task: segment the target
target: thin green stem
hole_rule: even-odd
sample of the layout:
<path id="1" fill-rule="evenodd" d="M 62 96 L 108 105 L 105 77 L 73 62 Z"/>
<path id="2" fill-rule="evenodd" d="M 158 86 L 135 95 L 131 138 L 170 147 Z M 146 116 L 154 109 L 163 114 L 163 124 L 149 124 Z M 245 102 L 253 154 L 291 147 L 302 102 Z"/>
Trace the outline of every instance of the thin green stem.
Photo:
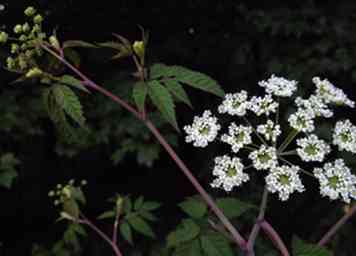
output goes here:
<path id="1" fill-rule="evenodd" d="M 297 151 L 295 150 L 289 150 L 291 151 L 287 151 L 279 153 L 280 156 L 292 155 L 296 155 L 297 153 Z"/>
<path id="2" fill-rule="evenodd" d="M 311 173 L 307 171 L 300 167 L 299 166 L 299 170 L 303 173 L 314 178 L 316 177 Z M 284 158 L 279 155 L 278 158 L 282 161 L 286 163 L 291 166 L 294 166 L 294 164 Z"/>
<path id="3" fill-rule="evenodd" d="M 243 117 L 244 121 L 252 128 L 252 130 L 262 143 L 267 146 L 267 144 L 265 140 L 263 138 L 256 130 L 253 126 L 244 115 Z"/>
<path id="4" fill-rule="evenodd" d="M 278 149 L 278 152 L 283 152 L 294 139 L 299 133 L 300 132 L 294 129 L 288 134 L 288 135 L 284 141 L 280 146 Z"/>

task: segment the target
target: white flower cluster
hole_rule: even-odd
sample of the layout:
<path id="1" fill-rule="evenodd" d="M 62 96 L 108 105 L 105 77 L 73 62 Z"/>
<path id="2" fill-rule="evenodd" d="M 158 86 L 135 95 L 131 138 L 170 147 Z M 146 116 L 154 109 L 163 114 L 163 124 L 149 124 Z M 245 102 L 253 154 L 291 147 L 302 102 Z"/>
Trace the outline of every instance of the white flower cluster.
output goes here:
<path id="1" fill-rule="evenodd" d="M 319 139 L 315 134 L 312 134 L 307 137 L 303 138 L 297 140 L 297 144 L 300 148 L 297 148 L 297 152 L 300 157 L 302 160 L 307 162 L 312 161 L 317 161 L 321 162 L 323 161 L 326 154 L 330 153 L 331 149 L 329 145 L 323 140 Z"/>
<path id="2" fill-rule="evenodd" d="M 228 130 L 229 128 L 228 134 L 224 134 L 221 136 L 221 140 L 226 143 L 230 144 L 233 152 L 236 153 L 242 148 L 246 145 L 252 143 L 251 135 L 252 131 L 252 128 L 248 126 L 242 126 L 244 125 L 237 126 L 234 122 L 229 126 Z"/>
<path id="3" fill-rule="evenodd" d="M 301 110 L 303 109 L 298 109 L 298 111 L 294 113 L 289 116 L 288 121 L 291 127 L 298 131 L 305 132 L 305 133 L 314 131 L 315 127 L 314 122 L 314 116 L 309 111 Z"/>
<path id="4" fill-rule="evenodd" d="M 260 86 L 265 88 L 266 93 L 271 94 L 282 97 L 291 97 L 293 93 L 297 90 L 297 81 L 293 80 L 288 80 L 282 77 L 276 77 L 273 73 L 272 75 L 267 81 L 263 80 L 258 83 Z"/>
<path id="5" fill-rule="evenodd" d="M 254 112 L 257 116 L 264 114 L 268 116 L 272 113 L 275 113 L 279 105 L 277 102 L 275 102 L 270 94 L 268 94 L 263 97 L 259 97 L 253 96 L 250 101 L 250 110 Z"/>
<path id="6" fill-rule="evenodd" d="M 321 168 L 315 168 L 314 173 L 315 177 L 319 180 L 320 188 L 320 192 L 322 196 L 328 196 L 331 200 L 340 199 L 347 203 L 350 203 L 351 198 L 355 199 L 356 182 L 356 176 L 351 173 L 349 168 L 345 164 L 343 159 L 338 159 L 331 163 L 326 163 L 321 170 Z"/>
<path id="7" fill-rule="evenodd" d="M 303 192 L 305 189 L 300 179 L 298 172 L 299 172 L 299 168 L 296 166 L 289 167 L 289 166 L 284 165 L 282 166 L 276 167 L 272 169 L 265 179 L 267 186 L 268 191 L 272 193 L 278 193 L 280 200 L 285 201 L 289 198 L 290 194 L 296 191 L 299 192 Z"/>
<path id="8" fill-rule="evenodd" d="M 354 153 L 356 153 L 356 126 L 351 123 L 348 119 L 344 121 L 339 121 L 336 123 L 333 135 L 333 144 L 338 146 L 339 150 L 345 150 Z"/>
<path id="9" fill-rule="evenodd" d="M 316 90 L 316 94 L 326 102 L 324 103 L 333 103 L 339 105 L 346 105 L 353 108 L 355 104 L 355 102 L 349 99 L 345 93 L 340 89 L 335 86 L 326 79 L 322 80 L 318 77 L 314 77 L 312 80 L 314 84 L 315 84 L 317 88 Z"/>
<path id="10" fill-rule="evenodd" d="M 274 167 L 278 164 L 276 148 L 274 147 L 266 147 L 265 145 L 261 145 L 259 149 L 254 151 L 250 153 L 248 157 L 253 161 L 253 165 L 255 169 L 260 170 L 266 170 Z"/>
<path id="11" fill-rule="evenodd" d="M 269 120 L 267 120 L 267 123 L 262 125 L 258 125 L 257 128 L 257 132 L 263 135 L 264 135 L 265 139 L 268 141 L 276 142 L 277 138 L 281 133 L 280 125 L 275 125 L 273 121 Z"/>
<path id="12" fill-rule="evenodd" d="M 299 174 L 307 171 L 289 161 L 286 157 L 290 155 L 298 155 L 303 162 L 324 162 L 331 150 L 331 145 L 338 149 L 356 153 L 356 126 L 352 124 L 350 120 L 338 121 L 335 126 L 332 142 L 328 143 L 313 133 L 320 118 L 330 118 L 334 116 L 333 107 L 340 105 L 354 107 L 355 103 L 347 97 L 343 91 L 332 84 L 326 79 L 322 80 L 317 77 L 312 78 L 317 88 L 315 93 L 306 98 L 296 97 L 293 102 L 298 109 L 287 118 L 289 125 L 293 130 L 281 141 L 282 127 L 278 122 L 281 116 L 279 111 L 283 111 L 275 97 L 291 97 L 297 89 L 298 81 L 290 80 L 273 75 L 266 80 L 262 80 L 258 84 L 265 89 L 265 95 L 248 97 L 247 92 L 243 90 L 239 92 L 226 94 L 224 99 L 218 107 L 218 112 L 240 118 L 241 124 L 237 121 L 231 122 L 228 127 L 228 131 L 220 136 L 221 141 L 231 146 L 230 152 L 233 156 L 225 155 L 216 157 L 213 172 L 214 179 L 211 184 L 212 187 L 221 188 L 226 191 L 230 191 L 248 181 L 250 177 L 244 170 L 251 167 L 267 174 L 265 178 L 266 186 L 269 192 L 278 194 L 279 199 L 283 201 L 288 200 L 293 192 L 301 193 L 305 190 Z M 309 171 L 310 175 L 318 179 L 320 184 L 320 192 L 322 196 L 327 196 L 333 200 L 339 198 L 348 203 L 352 199 L 356 199 L 356 178 L 341 158 L 335 161 L 324 164 L 323 168 L 314 168 L 313 172 Z M 195 147 L 205 147 L 216 139 L 221 128 L 217 119 L 210 111 L 206 110 L 201 117 L 195 117 L 193 123 L 184 127 L 186 134 L 186 142 L 192 142 Z M 253 162 L 245 168 L 241 157 L 236 157 L 235 154 L 243 154 L 246 150 L 250 151 L 245 159 Z M 255 120 L 260 123 L 252 124 L 245 116 L 250 113 L 255 114 Z M 289 146 L 297 144 L 293 150 L 287 150 Z M 301 132 L 306 133 L 302 138 L 298 138 Z M 282 161 L 288 165 L 281 165 Z"/>
<path id="13" fill-rule="evenodd" d="M 184 127 L 185 132 L 189 135 L 185 137 L 187 143 L 192 142 L 194 146 L 199 147 L 205 147 L 209 144 L 208 143 L 213 141 L 216 137 L 221 127 L 217 122 L 217 118 L 211 115 L 213 114 L 208 110 L 204 111 L 204 112 L 202 117 L 194 117 L 194 120 L 192 125 L 188 125 Z"/>
<path id="14" fill-rule="evenodd" d="M 241 92 L 233 94 L 226 94 L 225 97 L 224 101 L 222 103 L 218 108 L 218 112 L 221 113 L 227 113 L 231 115 L 244 116 L 246 113 L 246 111 L 249 107 L 249 102 L 247 101 L 248 95 L 246 91 L 242 90 Z"/>
<path id="15" fill-rule="evenodd" d="M 315 95 L 311 95 L 308 99 L 302 99 L 301 97 L 297 97 L 295 100 L 295 104 L 300 108 L 298 109 L 303 109 L 306 113 L 307 111 L 310 116 L 317 117 L 322 117 L 329 118 L 333 116 L 333 110 L 329 109 L 327 104 L 319 97 Z"/>
<path id="16" fill-rule="evenodd" d="M 218 177 L 211 183 L 211 186 L 216 188 L 221 187 L 226 191 L 230 191 L 236 186 L 240 186 L 244 182 L 249 180 L 249 175 L 243 172 L 244 167 L 239 158 L 235 157 L 231 158 L 225 155 L 221 156 L 215 158 L 215 166 L 213 170 L 213 175 Z"/>

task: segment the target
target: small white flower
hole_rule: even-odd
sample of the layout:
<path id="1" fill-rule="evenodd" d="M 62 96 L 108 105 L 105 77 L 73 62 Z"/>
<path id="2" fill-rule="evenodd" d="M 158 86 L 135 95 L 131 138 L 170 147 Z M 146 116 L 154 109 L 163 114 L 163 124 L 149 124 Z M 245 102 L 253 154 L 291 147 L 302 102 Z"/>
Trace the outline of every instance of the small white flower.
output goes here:
<path id="1" fill-rule="evenodd" d="M 351 173 L 349 168 L 344 163 L 343 159 L 338 159 L 333 163 L 326 163 L 323 167 L 323 169 L 319 168 L 315 168 L 313 172 L 315 176 L 319 181 L 320 187 L 320 193 L 323 197 L 328 196 L 331 200 L 342 199 L 345 203 L 350 203 L 350 197 L 354 197 L 356 182 L 356 176 Z"/>
<path id="2" fill-rule="evenodd" d="M 351 123 L 348 119 L 344 121 L 339 121 L 336 123 L 333 135 L 333 144 L 338 146 L 339 151 L 344 150 L 354 153 L 356 153 L 356 126 Z"/>
<path id="3" fill-rule="evenodd" d="M 268 147 L 268 149 L 265 145 L 261 145 L 259 149 L 254 151 L 249 154 L 249 158 L 253 161 L 253 166 L 258 170 L 263 170 L 272 168 L 276 166 L 278 162 L 277 159 L 276 149 L 273 147 Z"/>
<path id="4" fill-rule="evenodd" d="M 306 111 L 302 109 L 298 109 L 297 111 L 289 116 L 288 121 L 291 127 L 297 130 L 297 131 L 308 132 L 312 132 L 315 128 L 314 124 L 313 115 L 307 111 Z"/>
<path id="5" fill-rule="evenodd" d="M 215 166 L 213 170 L 213 175 L 218 177 L 210 185 L 215 188 L 222 187 L 226 191 L 231 191 L 236 185 L 236 187 L 240 186 L 243 182 L 247 182 L 249 179 L 249 175 L 243 172 L 244 167 L 239 158 L 235 157 L 231 158 L 225 155 L 221 156 L 215 158 Z"/>
<path id="6" fill-rule="evenodd" d="M 255 96 L 251 98 L 250 103 L 250 110 L 251 110 L 258 116 L 264 114 L 268 116 L 271 114 L 269 113 L 275 113 L 279 105 L 277 102 L 275 102 L 270 94 L 268 94 L 263 97 L 257 97 Z"/>
<path id="7" fill-rule="evenodd" d="M 263 86 L 268 94 L 273 94 L 277 96 L 284 97 L 289 97 L 297 90 L 297 86 L 296 86 L 298 82 L 294 80 L 288 80 L 282 77 L 276 77 L 273 73 L 272 76 L 266 81 L 263 80 L 258 83 L 262 88 Z"/>
<path id="8" fill-rule="evenodd" d="M 302 160 L 307 162 L 312 161 L 317 161 L 321 162 L 323 161 L 326 154 L 330 153 L 331 150 L 329 145 L 323 140 L 319 139 L 316 135 L 312 134 L 308 136 L 309 137 L 299 139 L 296 141 L 299 148 L 297 148 L 297 152 L 300 157 Z"/>
<path id="9" fill-rule="evenodd" d="M 260 125 L 257 126 L 257 132 L 263 135 L 264 135 L 265 139 L 269 141 L 270 139 L 272 142 L 276 142 L 277 138 L 281 133 L 280 125 L 275 125 L 273 121 L 269 120 L 268 120 L 266 124 Z"/>
<path id="10" fill-rule="evenodd" d="M 296 191 L 302 193 L 305 189 L 303 185 L 298 174 L 299 168 L 296 166 L 291 166 L 291 167 L 284 165 L 285 166 L 276 167 L 271 169 L 270 173 L 266 176 L 265 180 L 267 185 L 267 190 L 273 193 L 278 193 L 279 197 L 281 201 L 285 201 L 289 199 L 290 194 Z"/>
<path id="11" fill-rule="evenodd" d="M 329 110 L 327 103 L 326 105 L 321 97 L 315 95 L 311 95 L 308 99 L 302 99 L 301 97 L 297 97 L 295 100 L 295 104 L 300 108 L 307 112 L 311 115 L 317 117 L 321 116 L 327 118 L 329 118 L 333 116 L 333 112 L 330 108 Z"/>
<path id="12" fill-rule="evenodd" d="M 246 91 L 242 90 L 241 92 L 233 94 L 230 93 L 225 95 L 225 97 L 221 105 L 219 105 L 218 110 L 219 113 L 227 113 L 231 115 L 243 116 L 246 114 L 246 110 L 249 106 L 249 102 L 247 100 L 248 96 Z"/>
<path id="13" fill-rule="evenodd" d="M 208 110 L 204 111 L 204 112 L 202 117 L 197 117 L 199 116 L 194 117 L 193 123 L 192 125 L 188 125 L 183 128 L 188 135 L 187 135 L 185 139 L 187 143 L 193 142 L 193 145 L 197 147 L 205 147 L 209 144 L 208 143 L 213 141 L 216 137 L 221 127 L 217 122 L 217 118 L 211 115 L 213 114 Z"/>
<path id="14" fill-rule="evenodd" d="M 315 77 L 312 79 L 313 83 L 317 86 L 316 92 L 317 96 L 321 97 L 326 103 L 333 103 L 339 105 L 346 105 L 350 107 L 354 108 L 355 102 L 349 99 L 345 93 L 340 89 L 335 86 L 326 79 L 322 80 L 321 81 L 319 77 Z"/>
<path id="15" fill-rule="evenodd" d="M 228 134 L 224 134 L 221 136 L 221 140 L 226 143 L 230 144 L 232 146 L 232 150 L 235 154 L 236 153 L 245 145 L 249 144 L 252 142 L 251 138 L 252 128 L 248 126 L 242 126 L 244 125 L 237 126 L 233 121 L 229 127 L 229 129 Z"/>

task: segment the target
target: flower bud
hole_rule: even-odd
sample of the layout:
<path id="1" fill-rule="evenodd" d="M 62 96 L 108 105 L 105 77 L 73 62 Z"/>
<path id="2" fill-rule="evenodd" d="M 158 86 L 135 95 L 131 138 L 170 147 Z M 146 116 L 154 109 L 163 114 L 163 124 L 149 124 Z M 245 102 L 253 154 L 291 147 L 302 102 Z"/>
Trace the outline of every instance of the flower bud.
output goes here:
<path id="1" fill-rule="evenodd" d="M 36 24 L 40 24 L 43 20 L 43 17 L 39 14 L 38 14 L 33 18 L 33 22 Z"/>
<path id="2" fill-rule="evenodd" d="M 52 46 L 57 49 L 60 49 L 60 45 L 58 40 L 56 36 L 53 35 L 49 37 L 49 41 Z"/>
<path id="3" fill-rule="evenodd" d="M 6 61 L 7 63 L 7 68 L 9 69 L 13 69 L 15 66 L 15 61 L 12 57 L 8 57 Z"/>
<path id="4" fill-rule="evenodd" d="M 2 31 L 1 33 L 0 31 L 0 43 L 6 43 L 8 39 L 8 34 L 7 33 Z"/>
<path id="5" fill-rule="evenodd" d="M 30 6 L 31 7 L 27 7 L 24 12 L 25 15 L 29 17 L 34 15 L 36 13 L 36 9 L 34 7 Z"/>
<path id="6" fill-rule="evenodd" d="M 28 23 L 27 22 L 23 24 L 22 27 L 22 31 L 25 32 L 26 32 L 30 31 L 30 27 Z"/>
<path id="7" fill-rule="evenodd" d="M 141 58 L 143 58 L 145 51 L 145 46 L 143 41 L 135 41 L 133 45 L 133 49 L 136 54 Z"/>
<path id="8" fill-rule="evenodd" d="M 11 52 L 12 54 L 16 53 L 19 49 L 19 45 L 14 43 L 12 44 L 11 45 Z"/>
<path id="9" fill-rule="evenodd" d="M 22 25 L 18 24 L 14 27 L 13 31 L 18 34 L 19 33 L 23 32 L 22 31 Z"/>

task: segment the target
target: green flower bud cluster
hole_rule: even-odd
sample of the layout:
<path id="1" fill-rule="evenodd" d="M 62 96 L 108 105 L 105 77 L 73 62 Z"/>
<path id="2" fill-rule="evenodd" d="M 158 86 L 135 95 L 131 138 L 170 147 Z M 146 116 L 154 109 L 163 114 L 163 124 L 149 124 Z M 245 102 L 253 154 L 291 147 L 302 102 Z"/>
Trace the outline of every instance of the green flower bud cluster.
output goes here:
<path id="1" fill-rule="evenodd" d="M 72 178 L 67 184 L 61 185 L 63 184 L 58 184 L 54 190 L 49 191 L 48 195 L 50 198 L 54 198 L 54 205 L 60 205 L 70 200 L 76 199 L 76 195 L 77 195 L 82 192 L 82 187 L 86 185 L 87 181 L 86 180 L 82 180 L 79 185 L 75 185 L 75 182 Z"/>
<path id="2" fill-rule="evenodd" d="M 38 68 L 36 59 L 42 55 L 44 51 L 39 47 L 39 42 L 43 42 L 46 38 L 46 34 L 42 30 L 42 25 L 43 19 L 42 15 L 38 14 L 35 8 L 31 6 L 25 9 L 24 14 L 31 20 L 22 24 L 18 24 L 14 26 L 13 30 L 15 37 L 9 37 L 7 33 L 3 31 L 0 31 L 0 43 L 7 43 L 7 41 L 11 39 L 13 42 L 10 46 L 10 50 L 11 56 L 8 57 L 6 61 L 7 63 L 7 68 L 15 71 L 21 73 L 26 74 L 26 77 L 35 77 L 41 75 L 43 72 Z"/>

